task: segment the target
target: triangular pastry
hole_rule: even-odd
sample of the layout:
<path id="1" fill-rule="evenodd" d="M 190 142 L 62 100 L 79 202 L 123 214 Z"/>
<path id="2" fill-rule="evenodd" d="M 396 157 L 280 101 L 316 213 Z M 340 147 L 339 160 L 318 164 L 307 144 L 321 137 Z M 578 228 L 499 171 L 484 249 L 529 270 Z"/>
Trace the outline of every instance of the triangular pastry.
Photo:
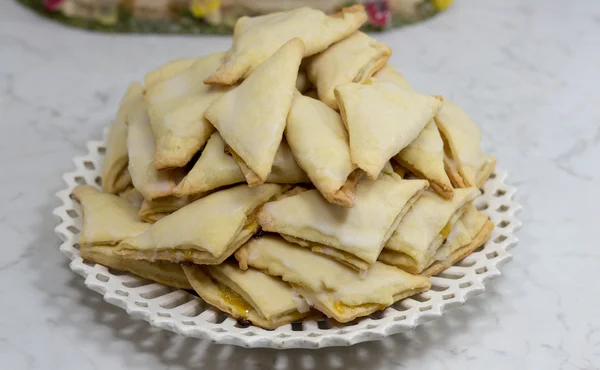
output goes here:
<path id="1" fill-rule="evenodd" d="M 97 189 L 89 185 L 79 185 L 73 191 L 73 195 L 80 202 L 83 213 L 83 227 L 81 232 L 80 241 L 81 245 L 97 244 L 104 245 L 114 245 L 125 239 L 142 233 L 148 229 L 150 225 L 141 221 L 136 208 L 125 200 L 115 195 L 101 192 Z"/>
<path id="2" fill-rule="evenodd" d="M 206 142 L 215 128 L 203 117 L 205 109 L 226 91 L 222 88 L 218 88 L 206 85 L 202 81 L 219 66 L 224 53 L 215 53 L 198 59 L 186 69 L 168 79 L 159 82 L 146 89 L 145 98 L 152 128 L 156 141 L 157 149 L 154 162 L 155 168 L 162 169 L 184 166 L 192 157 Z"/>
<path id="3" fill-rule="evenodd" d="M 495 158 L 482 152 L 481 149 L 481 133 L 478 127 L 464 111 L 452 102 L 446 100 L 440 110 L 435 117 L 435 121 L 445 143 L 446 151 L 447 155 L 446 160 L 446 167 L 448 175 L 456 187 L 470 187 L 474 186 L 481 187 L 494 170 L 496 162 Z"/>
<path id="4" fill-rule="evenodd" d="M 174 189 L 174 194 L 179 197 L 192 194 L 198 194 L 221 187 L 243 182 L 245 178 L 239 166 L 233 157 L 225 153 L 225 143 L 218 132 L 214 132 L 209 139 L 200 156 L 190 171 Z"/>
<path id="5" fill-rule="evenodd" d="M 266 184 L 258 187 L 250 188 L 246 185 L 241 185 L 211 194 L 192 203 L 157 221 L 144 233 L 133 238 L 126 239 L 117 246 L 119 255 L 129 258 L 141 259 L 153 261 L 158 260 L 167 260 L 173 262 L 192 262 L 200 264 L 219 264 L 232 254 L 240 246 L 259 230 L 255 211 L 263 204 L 286 189 L 282 186 L 274 184 Z"/>
<path id="6" fill-rule="evenodd" d="M 316 190 L 309 190 L 294 196 L 265 204 L 257 216 L 264 231 L 277 232 L 288 240 L 309 248 L 314 252 L 327 255 L 361 271 L 367 270 L 376 260 L 383 247 L 412 203 L 428 185 L 426 180 L 404 180 L 395 174 L 389 175 L 383 173 L 378 180 L 364 179 L 356 185 L 354 208 L 343 208 L 329 202 Z"/>
<path id="7" fill-rule="evenodd" d="M 306 173 L 299 167 L 285 139 L 284 138 L 281 142 L 274 159 L 271 171 L 268 176 L 266 182 L 269 183 L 279 183 L 292 184 L 308 182 L 309 180 Z M 264 182 L 241 160 L 235 155 L 233 155 L 234 160 L 237 159 L 237 163 L 243 174 L 249 186 L 257 186 Z"/>
<path id="8" fill-rule="evenodd" d="M 486 242 L 491 235 L 494 225 L 485 214 L 481 213 L 471 204 L 467 208 L 446 239 L 443 245 L 439 248 L 434 257 L 435 261 L 421 273 L 426 276 L 432 276 L 441 272 L 463 259 Z"/>
<path id="9" fill-rule="evenodd" d="M 145 200 L 144 198 L 138 213 L 145 222 L 153 223 L 170 214 L 198 199 L 198 196 L 185 196 L 181 197 L 171 196 L 163 197 L 152 200 Z"/>
<path id="10" fill-rule="evenodd" d="M 407 89 L 413 89 L 409 83 L 405 78 L 403 74 L 402 74 L 389 64 L 386 64 L 383 68 L 378 71 L 373 77 L 372 81 L 381 81 L 393 83 L 399 86 L 403 87 Z"/>
<path id="11" fill-rule="evenodd" d="M 399 300 L 430 289 L 430 280 L 422 276 L 416 276 L 379 262 L 374 263 L 362 277 L 356 271 L 342 264 L 286 241 L 278 236 L 272 235 L 265 235 L 261 237 L 252 239 L 236 252 L 235 256 L 240 262 L 242 268 L 249 266 L 256 268 L 270 275 L 280 277 L 287 282 L 311 305 L 320 311 L 340 322 L 344 323 L 359 317 L 368 315 L 376 311 L 381 310 Z"/>
<path id="12" fill-rule="evenodd" d="M 175 184 L 174 178 L 176 174 L 172 171 L 159 171 L 155 169 L 153 164 L 155 153 L 155 141 L 144 104 L 141 95 L 128 115 L 128 128 L 127 143 L 129 160 L 128 169 L 134 186 L 145 198 L 150 200 L 156 198 L 171 195 Z"/>
<path id="13" fill-rule="evenodd" d="M 444 166 L 444 144 L 437 127 L 432 120 L 419 134 L 416 139 L 394 156 L 394 160 L 401 164 L 405 168 L 419 177 L 429 181 L 432 188 L 439 194 L 445 198 L 451 199 L 453 194 L 453 188 Z"/>
<path id="14" fill-rule="evenodd" d="M 257 270 L 251 269 L 244 271 L 228 263 L 212 266 L 184 265 L 183 268 L 193 288 L 203 300 L 238 319 L 266 329 L 272 329 L 305 317 L 309 312 L 309 306 L 300 298 L 294 296 L 292 289 L 288 284 L 278 279 L 265 274 Z"/>
<path id="15" fill-rule="evenodd" d="M 132 106 L 132 102 L 142 94 L 143 88 L 139 83 L 133 82 L 129 86 L 119 105 L 116 119 L 110 128 L 106 145 L 106 151 L 102 173 L 102 191 L 115 194 L 125 190 L 132 180 L 126 172 L 128 162 L 127 139 L 127 127 L 126 120 L 128 112 Z"/>
<path id="16" fill-rule="evenodd" d="M 174 195 L 179 196 L 199 194 L 222 187 L 246 181 L 241 168 L 233 157 L 225 153 L 225 143 L 218 132 L 214 132 L 208 142 L 201 155 L 190 171 L 177 186 L 174 190 Z M 272 169 L 267 179 L 267 183 L 295 184 L 309 181 L 308 177 L 298 166 L 286 142 L 282 141 L 276 155 Z"/>
<path id="17" fill-rule="evenodd" d="M 285 135 L 293 154 L 301 168 L 305 171 L 312 182 L 325 198 L 330 202 L 346 207 L 352 207 L 354 203 L 354 195 L 355 187 L 363 172 L 351 161 L 348 134 L 339 114 L 320 101 L 296 93 L 287 120 Z"/>
<path id="18" fill-rule="evenodd" d="M 313 55 L 324 50 L 330 45 L 342 39 L 355 32 L 367 19 L 363 6 L 358 5 L 344 8 L 338 13 L 326 16 L 323 12 L 305 7 L 283 12 L 254 17 L 242 17 L 237 20 L 233 36 L 233 45 L 226 55 L 222 65 L 215 73 L 205 80 L 205 83 L 212 84 L 231 85 L 247 77 L 262 63 L 269 58 L 288 41 L 294 38 L 301 38 L 305 45 L 302 57 Z"/>
<path id="19" fill-rule="evenodd" d="M 155 84 L 172 78 L 181 73 L 185 70 L 189 68 L 198 58 L 181 58 L 169 62 L 150 72 L 145 75 L 144 81 L 146 89 L 152 88 Z"/>
<path id="20" fill-rule="evenodd" d="M 334 44 L 324 51 L 310 58 L 307 63 L 306 70 L 309 79 L 317 89 L 319 98 L 323 102 L 333 109 L 338 110 L 338 105 L 334 93 L 334 88 L 339 85 L 354 82 L 364 82 L 370 79 L 372 75 L 384 66 L 392 53 L 391 49 L 385 44 L 374 39 L 361 32 L 356 32 L 349 37 Z"/>
<path id="21" fill-rule="evenodd" d="M 388 82 L 374 82 L 366 84 L 353 83 L 337 86 L 335 92 L 343 119 L 349 133 L 350 149 L 353 162 L 366 172 L 371 179 L 376 178 L 385 164 L 394 156 L 411 143 L 431 120 L 438 111 L 442 105 L 441 98 L 422 94 Z"/>
<path id="22" fill-rule="evenodd" d="M 480 194 L 479 190 L 475 188 L 455 189 L 453 200 L 447 200 L 435 193 L 430 191 L 424 192 L 402 219 L 380 255 L 379 260 L 383 262 L 400 268 L 408 272 L 416 274 L 420 273 L 433 262 L 433 258 L 436 252 L 450 233 L 454 225 L 462 215 L 468 204 Z"/>
<path id="23" fill-rule="evenodd" d="M 295 84 L 299 66 L 303 53 L 304 47 L 301 40 L 297 38 L 288 42 L 270 58 L 258 67 L 255 72 L 240 85 L 216 100 L 206 111 L 205 116 L 217 129 L 237 160 L 243 162 L 258 178 L 260 183 L 265 182 L 271 170 L 275 156 L 280 144 L 295 89 Z"/>
<path id="24" fill-rule="evenodd" d="M 92 245 L 94 246 L 81 246 L 79 250 L 82 258 L 89 260 L 114 269 L 130 272 L 143 278 L 147 279 L 169 286 L 182 289 L 192 289 L 192 287 L 183 271 L 181 265 L 165 261 L 150 262 L 141 260 L 129 259 L 116 255 L 114 246 Z"/>

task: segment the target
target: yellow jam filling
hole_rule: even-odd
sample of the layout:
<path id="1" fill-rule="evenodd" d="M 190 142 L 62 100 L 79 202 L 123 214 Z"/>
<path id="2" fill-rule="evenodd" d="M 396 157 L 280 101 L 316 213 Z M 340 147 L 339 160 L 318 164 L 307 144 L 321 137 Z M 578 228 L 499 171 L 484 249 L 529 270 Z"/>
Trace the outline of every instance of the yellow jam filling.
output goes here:
<path id="1" fill-rule="evenodd" d="M 234 307 L 237 312 L 247 318 L 249 311 L 252 307 L 237 293 L 231 289 L 223 285 L 219 284 L 218 286 L 219 290 L 219 296 L 229 305 Z"/>
<path id="2" fill-rule="evenodd" d="M 385 306 L 373 303 L 366 303 L 354 306 L 350 306 L 345 304 L 341 302 L 335 302 L 334 304 L 334 308 L 337 312 L 341 314 L 345 313 L 346 310 L 350 310 L 350 312 L 354 312 L 356 309 L 363 308 L 368 309 L 373 307 L 374 306 L 378 307 L 378 309 L 382 309 L 386 307 Z"/>
<path id="3" fill-rule="evenodd" d="M 452 229 L 452 227 L 451 223 L 447 223 L 444 227 L 440 232 L 440 235 L 445 239 L 450 233 Z"/>

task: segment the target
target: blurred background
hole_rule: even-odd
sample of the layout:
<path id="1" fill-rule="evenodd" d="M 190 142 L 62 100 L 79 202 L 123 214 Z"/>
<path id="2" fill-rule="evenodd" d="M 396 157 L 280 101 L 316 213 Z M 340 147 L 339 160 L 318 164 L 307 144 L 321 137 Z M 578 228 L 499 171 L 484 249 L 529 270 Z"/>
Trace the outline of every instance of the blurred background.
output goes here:
<path id="1" fill-rule="evenodd" d="M 164 33 L 231 33 L 237 19 L 242 16 L 254 16 L 292 9 L 303 6 L 311 7 L 329 13 L 337 11 L 343 7 L 359 3 L 364 4 L 369 15 L 369 22 L 363 27 L 367 30 L 381 30 L 413 23 L 426 19 L 450 6 L 453 0 L 17 0 L 41 15 L 72 26 L 105 32 Z"/>

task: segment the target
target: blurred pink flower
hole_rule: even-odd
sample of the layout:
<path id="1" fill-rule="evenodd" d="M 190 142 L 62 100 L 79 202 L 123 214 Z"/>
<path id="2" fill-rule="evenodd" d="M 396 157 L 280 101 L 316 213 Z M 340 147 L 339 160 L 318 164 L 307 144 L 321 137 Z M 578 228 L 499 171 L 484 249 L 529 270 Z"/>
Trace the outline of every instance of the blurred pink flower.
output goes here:
<path id="1" fill-rule="evenodd" d="M 58 8 L 59 6 L 64 0 L 44 0 L 44 5 L 45 9 L 50 10 L 54 10 Z"/>
<path id="2" fill-rule="evenodd" d="M 386 27 L 390 25 L 391 21 L 391 13 L 389 4 L 387 0 L 364 0 L 363 2 L 366 11 L 368 15 L 369 21 L 373 26 L 380 27 Z"/>

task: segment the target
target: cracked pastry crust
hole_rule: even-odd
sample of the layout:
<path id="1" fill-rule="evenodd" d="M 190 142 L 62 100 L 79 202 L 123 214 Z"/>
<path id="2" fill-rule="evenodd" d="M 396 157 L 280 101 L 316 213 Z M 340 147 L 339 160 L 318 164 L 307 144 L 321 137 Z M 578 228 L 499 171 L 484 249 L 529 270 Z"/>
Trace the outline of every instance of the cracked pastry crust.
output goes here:
<path id="1" fill-rule="evenodd" d="M 307 307 L 301 307 L 303 313 L 298 310 L 297 298 L 293 296 L 292 289 L 289 285 L 278 279 L 265 274 L 257 270 L 251 269 L 244 271 L 228 263 L 212 266 L 183 265 L 183 269 L 191 285 L 201 298 L 210 304 L 238 319 L 246 320 L 257 326 L 267 329 L 273 329 L 291 322 L 301 319 L 309 314 Z"/>
<path id="2" fill-rule="evenodd" d="M 259 227 L 256 218 L 257 209 L 266 202 L 286 190 L 283 186 L 272 184 L 266 184 L 258 187 L 250 188 L 246 185 L 241 185 L 225 190 L 211 194 L 192 203 L 157 221 L 145 232 L 135 237 L 123 240 L 117 247 L 117 254 L 127 258 L 149 260 L 166 260 L 172 262 L 191 262 L 201 264 L 218 264 L 222 262 L 254 234 L 258 231 Z"/>
<path id="3" fill-rule="evenodd" d="M 205 117 L 215 126 L 237 160 L 242 162 L 258 180 L 252 184 L 264 183 L 270 173 L 282 139 L 287 117 L 292 101 L 298 70 L 303 53 L 304 45 L 300 39 L 296 38 L 286 43 L 270 58 L 260 65 L 251 76 L 234 89 L 226 93 L 215 101 L 205 112 Z M 254 178 L 246 174 L 246 178 Z"/>
<path id="4" fill-rule="evenodd" d="M 422 94 L 389 82 L 375 81 L 367 84 L 351 83 L 335 87 L 335 93 L 344 123 L 348 130 L 352 161 L 367 173 L 369 178 L 375 179 L 389 160 L 410 144 L 433 118 L 442 105 L 442 98 Z"/>
<path id="5" fill-rule="evenodd" d="M 119 105 L 116 119 L 110 128 L 106 145 L 106 151 L 102 173 L 102 191 L 108 193 L 116 194 L 126 189 L 131 183 L 131 178 L 127 170 L 128 160 L 127 137 L 127 125 L 126 121 L 127 115 L 137 97 L 141 96 L 143 89 L 139 83 L 133 82 L 129 86 Z"/>
<path id="6" fill-rule="evenodd" d="M 320 101 L 296 93 L 287 120 L 285 135 L 293 154 L 301 168 L 306 172 L 311 181 L 328 201 L 344 207 L 353 207 L 355 188 L 363 173 L 351 160 L 347 133 L 340 115 Z"/>
<path id="7" fill-rule="evenodd" d="M 235 256 L 242 268 L 254 267 L 270 275 L 280 277 L 291 285 L 308 303 L 327 315 L 342 323 L 350 321 L 358 317 L 365 316 L 382 309 L 403 298 L 428 290 L 430 286 L 429 280 L 421 276 L 416 276 L 379 262 L 372 265 L 364 275 L 357 274 L 355 270 L 321 255 L 315 254 L 309 250 L 287 241 L 273 234 L 252 239 L 236 252 Z"/>
<path id="8" fill-rule="evenodd" d="M 430 191 L 424 192 L 411 208 L 398 225 L 379 257 L 380 261 L 397 267 L 411 273 L 418 274 L 431 264 L 435 254 L 452 230 L 455 223 L 459 220 L 466 208 L 480 193 L 477 188 L 467 188 L 465 189 L 456 189 L 452 200 L 447 200 Z"/>
<path id="9" fill-rule="evenodd" d="M 358 270 L 364 271 L 375 262 L 381 250 L 396 228 L 402 217 L 427 186 L 427 180 L 404 180 L 395 174 L 382 174 L 378 180 L 363 179 L 356 187 L 354 208 L 343 208 L 329 202 L 316 190 L 309 190 L 290 197 L 265 204 L 259 213 L 259 222 L 264 231 L 275 232 L 315 252 L 329 256 Z"/>
<path id="10" fill-rule="evenodd" d="M 367 20 L 367 16 L 362 5 L 356 5 L 343 9 L 338 13 L 327 15 L 320 11 L 304 7 L 288 11 L 253 17 L 240 17 L 236 23 L 233 36 L 233 45 L 226 55 L 223 63 L 218 70 L 204 81 L 208 84 L 231 85 L 249 76 L 262 63 L 269 58 L 288 41 L 299 37 L 305 46 L 300 57 L 307 57 L 318 53 L 326 49 L 332 44 L 347 37 L 353 33 Z"/>
<path id="11" fill-rule="evenodd" d="M 347 83 L 356 82 L 361 83 L 369 80 L 371 76 L 384 66 L 392 53 L 391 49 L 385 44 L 374 39 L 361 32 L 357 31 L 349 37 L 334 44 L 324 51 L 312 57 L 308 60 L 306 68 L 308 77 L 312 84 L 317 88 L 319 99 L 333 109 L 338 111 L 338 105 L 334 92 L 334 87 Z"/>

